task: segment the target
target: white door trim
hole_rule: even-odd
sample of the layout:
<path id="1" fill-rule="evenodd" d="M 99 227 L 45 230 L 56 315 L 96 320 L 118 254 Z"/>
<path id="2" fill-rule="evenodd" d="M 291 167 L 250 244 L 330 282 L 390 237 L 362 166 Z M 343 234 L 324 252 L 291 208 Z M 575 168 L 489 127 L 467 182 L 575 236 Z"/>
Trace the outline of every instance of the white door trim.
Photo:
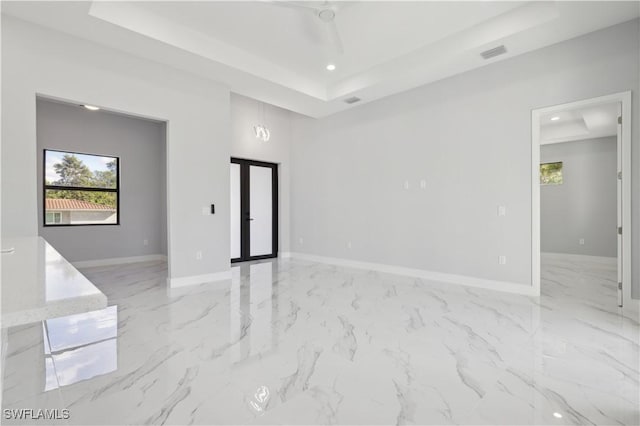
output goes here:
<path id="1" fill-rule="evenodd" d="M 540 295 L 540 194 L 539 175 L 540 153 L 540 118 L 544 115 L 569 109 L 585 107 L 608 103 L 620 102 L 622 106 L 622 215 L 623 232 L 622 237 L 623 241 L 622 262 L 623 302 L 631 301 L 631 149 L 631 91 L 626 91 L 609 95 L 532 110 L 532 152 L 531 183 L 532 205 L 532 221 L 531 225 L 532 239 L 531 253 L 532 277 L 532 287 L 536 293 Z"/>

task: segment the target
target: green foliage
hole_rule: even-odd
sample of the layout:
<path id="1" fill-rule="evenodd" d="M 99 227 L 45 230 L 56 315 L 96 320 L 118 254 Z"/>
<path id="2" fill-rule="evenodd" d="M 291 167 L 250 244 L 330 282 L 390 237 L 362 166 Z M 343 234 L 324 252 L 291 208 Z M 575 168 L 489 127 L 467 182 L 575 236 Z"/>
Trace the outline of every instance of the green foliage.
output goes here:
<path id="1" fill-rule="evenodd" d="M 57 181 L 53 182 L 52 185 L 97 188 L 104 188 L 115 189 L 117 186 L 117 165 L 115 159 L 106 164 L 108 170 L 93 173 L 79 158 L 72 154 L 65 154 L 61 162 L 54 164 L 53 168 L 60 177 Z M 79 190 L 47 190 L 46 195 L 48 199 L 72 199 L 90 202 L 111 207 L 116 209 L 117 203 L 116 193 L 112 192 L 81 191 Z"/>
<path id="2" fill-rule="evenodd" d="M 545 163 L 540 165 L 540 185 L 559 185 L 563 183 L 563 176 L 562 172 L 563 164 L 562 162 L 557 162 L 553 163 Z"/>
<path id="3" fill-rule="evenodd" d="M 94 177 L 91 171 L 82 161 L 72 154 L 65 154 L 63 157 L 62 162 L 54 164 L 53 168 L 60 177 L 60 179 L 54 184 L 65 186 L 89 186 Z"/>
<path id="4" fill-rule="evenodd" d="M 93 186 L 98 187 L 107 188 L 111 188 L 115 189 L 117 185 L 116 179 L 117 177 L 117 165 L 115 159 L 106 164 L 108 171 L 95 171 L 93 179 Z"/>

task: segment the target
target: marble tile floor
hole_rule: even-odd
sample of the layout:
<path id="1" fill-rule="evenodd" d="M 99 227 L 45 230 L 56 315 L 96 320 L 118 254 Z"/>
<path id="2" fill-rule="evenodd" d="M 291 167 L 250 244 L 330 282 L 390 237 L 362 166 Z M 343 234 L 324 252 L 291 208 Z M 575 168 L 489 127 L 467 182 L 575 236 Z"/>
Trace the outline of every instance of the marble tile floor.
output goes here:
<path id="1" fill-rule="evenodd" d="M 35 424 L 463 424 L 567 424 L 640 425 L 639 318 L 623 315 L 616 306 L 615 264 L 606 261 L 544 255 L 542 296 L 538 299 L 373 272 L 287 259 L 256 262 L 233 267 L 233 281 L 166 290 L 166 264 L 155 262 L 85 269 L 83 273 L 109 297 L 108 309 L 3 330 L 2 383 L 3 424 L 22 422 L 5 420 L 6 409 L 36 408 L 69 409 L 69 419 L 27 422 Z"/>

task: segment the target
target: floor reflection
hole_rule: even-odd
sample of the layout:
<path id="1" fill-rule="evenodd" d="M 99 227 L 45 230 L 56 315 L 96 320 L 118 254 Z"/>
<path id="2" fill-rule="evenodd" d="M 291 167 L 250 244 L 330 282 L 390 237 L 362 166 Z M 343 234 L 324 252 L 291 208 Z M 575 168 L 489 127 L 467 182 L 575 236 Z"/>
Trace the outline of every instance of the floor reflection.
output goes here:
<path id="1" fill-rule="evenodd" d="M 241 344 L 234 345 L 230 353 L 231 362 L 235 363 L 271 351 L 274 347 L 276 341 L 273 329 L 273 322 L 277 315 L 277 280 L 274 279 L 274 275 L 277 271 L 277 266 L 272 261 L 262 263 L 248 263 L 232 267 L 232 279 L 230 291 L 230 342 L 237 342 L 241 340 Z M 248 339 L 242 337 L 249 332 Z"/>
<path id="2" fill-rule="evenodd" d="M 111 306 L 101 310 L 73 315 L 43 321 L 43 335 L 45 355 L 45 374 L 46 378 L 45 391 L 61 386 L 65 386 L 115 371 L 117 367 L 117 338 L 118 310 L 117 306 Z"/>
<path id="3" fill-rule="evenodd" d="M 251 347 L 250 356 L 271 350 L 272 338 L 272 263 L 263 263 L 261 264 L 250 265 L 250 295 L 249 312 L 252 319 L 252 327 L 250 341 Z"/>

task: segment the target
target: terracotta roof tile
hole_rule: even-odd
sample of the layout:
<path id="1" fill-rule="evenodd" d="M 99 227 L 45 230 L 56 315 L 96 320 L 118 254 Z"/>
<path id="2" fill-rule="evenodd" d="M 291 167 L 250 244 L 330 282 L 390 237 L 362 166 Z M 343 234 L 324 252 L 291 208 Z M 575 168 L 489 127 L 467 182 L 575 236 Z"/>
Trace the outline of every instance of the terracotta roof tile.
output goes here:
<path id="1" fill-rule="evenodd" d="M 115 208 L 108 206 L 85 201 L 70 199 L 46 199 L 46 210 L 90 210 L 111 211 L 115 211 Z"/>

